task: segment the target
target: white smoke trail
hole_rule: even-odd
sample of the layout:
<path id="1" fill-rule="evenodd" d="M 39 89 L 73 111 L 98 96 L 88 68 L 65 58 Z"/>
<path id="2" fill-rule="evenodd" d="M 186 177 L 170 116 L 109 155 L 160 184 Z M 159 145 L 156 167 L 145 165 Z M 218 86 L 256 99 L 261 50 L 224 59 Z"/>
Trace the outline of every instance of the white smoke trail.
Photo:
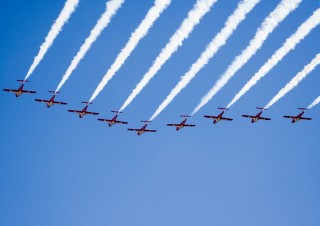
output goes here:
<path id="1" fill-rule="evenodd" d="M 214 3 L 218 0 L 197 0 L 191 11 L 189 11 L 187 18 L 185 18 L 180 26 L 172 36 L 169 41 L 158 56 L 151 67 L 149 68 L 148 72 L 144 75 L 142 79 L 137 85 L 122 106 L 120 111 L 123 111 L 141 91 L 155 75 L 172 55 L 174 53 L 178 50 L 179 47 L 183 45 L 183 41 L 188 38 L 189 34 L 193 31 L 194 27 L 198 24 L 204 15 L 209 12 Z"/>
<path id="2" fill-rule="evenodd" d="M 26 76 L 25 79 L 26 80 L 29 78 L 36 68 L 41 61 L 48 50 L 52 45 L 55 39 L 61 31 L 63 27 L 69 19 L 76 8 L 78 6 L 79 0 L 67 0 L 63 8 L 55 22 L 52 26 L 49 32 L 41 46 L 39 51 L 28 71 Z"/>
<path id="3" fill-rule="evenodd" d="M 103 89 L 125 62 L 128 57 L 129 57 L 131 53 L 136 47 L 141 39 L 146 36 L 149 30 L 153 25 L 154 23 L 159 17 L 164 10 L 168 7 L 172 0 L 156 0 L 154 6 L 150 9 L 145 17 L 140 24 L 132 34 L 129 40 L 125 46 L 118 55 L 115 61 L 105 75 L 100 83 L 95 90 L 90 99 L 91 103 Z"/>
<path id="4" fill-rule="evenodd" d="M 290 91 L 298 85 L 309 73 L 315 69 L 318 64 L 320 64 L 320 54 L 317 54 L 317 55 L 309 64 L 305 66 L 303 70 L 299 72 L 296 76 L 279 91 L 265 107 L 265 109 L 269 108 L 275 103 L 288 93 Z"/>
<path id="5" fill-rule="evenodd" d="M 106 3 L 106 9 L 105 11 L 97 22 L 95 26 L 91 31 L 89 37 L 87 37 L 85 41 L 82 46 L 81 46 L 79 51 L 73 59 L 69 67 L 63 76 L 56 90 L 56 92 L 58 92 L 71 75 L 72 73 L 91 47 L 91 46 L 96 40 L 100 35 L 104 29 L 108 26 L 112 18 L 113 17 L 124 2 L 124 0 L 111 0 Z"/>
<path id="6" fill-rule="evenodd" d="M 307 108 L 307 109 L 311 109 L 312 108 L 318 104 L 319 104 L 320 100 L 320 96 L 316 98 Z"/>
<path id="7" fill-rule="evenodd" d="M 281 48 L 276 51 L 273 55 L 259 70 L 245 85 L 235 96 L 232 100 L 227 107 L 229 108 L 253 86 L 263 77 L 275 66 L 282 60 L 284 56 L 285 56 L 299 44 L 301 40 L 305 38 L 311 31 L 313 29 L 320 23 L 320 9 L 318 9 L 300 26 L 294 34 L 287 39 Z"/>
<path id="8" fill-rule="evenodd" d="M 154 120 L 170 103 L 180 92 L 184 88 L 185 88 L 197 74 L 209 61 L 223 45 L 225 45 L 228 39 L 233 33 L 241 22 L 246 18 L 247 13 L 249 13 L 260 0 L 245 0 L 238 4 L 237 9 L 230 15 L 221 31 L 219 32 L 209 44 L 195 63 L 191 67 L 187 73 L 183 76 L 182 76 L 180 80 L 164 101 L 163 101 L 155 112 L 150 119 L 150 121 Z"/>
<path id="9" fill-rule="evenodd" d="M 248 46 L 243 50 L 241 54 L 237 56 L 234 60 L 228 67 L 226 71 L 220 77 L 213 87 L 209 91 L 206 95 L 202 97 L 200 102 L 195 108 L 192 113 L 193 116 L 197 112 L 211 100 L 228 82 L 250 59 L 261 47 L 264 43 L 267 38 L 282 21 L 294 10 L 298 7 L 302 0 L 282 0 L 277 6 L 265 19 L 259 28 L 258 28 L 254 37 L 250 42 Z"/>

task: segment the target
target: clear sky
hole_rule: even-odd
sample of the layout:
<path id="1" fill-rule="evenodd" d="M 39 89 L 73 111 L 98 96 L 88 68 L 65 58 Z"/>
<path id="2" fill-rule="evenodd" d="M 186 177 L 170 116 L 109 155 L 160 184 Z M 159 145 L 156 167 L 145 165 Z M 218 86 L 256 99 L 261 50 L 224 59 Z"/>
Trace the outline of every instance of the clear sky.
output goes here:
<path id="1" fill-rule="evenodd" d="M 262 48 L 208 104 L 188 121 L 198 126 L 176 132 L 174 128 L 166 127 L 166 123 L 177 123 L 181 121 L 178 115 L 189 114 L 237 55 L 246 47 L 263 20 L 280 2 L 275 0 L 262 0 L 240 25 L 224 46 L 181 94 L 149 125 L 150 129 L 157 129 L 158 133 L 139 136 L 126 130 L 129 127 L 141 127 L 140 120 L 147 120 L 220 29 L 238 4 L 237 0 L 219 0 L 178 50 L 143 91 L 119 118 L 129 122 L 129 126 L 117 125 L 110 128 L 92 115 L 80 119 L 66 110 L 82 108 L 80 102 L 88 100 L 95 88 L 133 32 L 153 4 L 153 0 L 127 0 L 95 43 L 62 89 L 57 99 L 68 102 L 68 106 L 54 106 L 48 110 L 44 104 L 35 102 L 35 98 L 50 98 L 48 90 L 54 90 L 77 51 L 105 9 L 105 0 L 81 0 L 79 6 L 31 77 L 25 88 L 38 91 L 36 95 L 23 95 L 17 99 L 13 94 L 1 92 L 0 207 L 0 225 L 42 225 L 51 226 L 62 225 L 175 226 L 245 225 L 249 226 L 292 225 L 320 225 L 320 167 L 319 138 L 320 106 L 315 107 L 305 114 L 314 120 L 295 123 L 281 117 L 286 114 L 299 114 L 297 107 L 306 107 L 319 95 L 320 67 L 313 71 L 301 84 L 264 113 L 272 121 L 262 121 L 252 124 L 240 114 L 257 114 L 256 106 L 263 106 L 320 51 L 320 31 L 318 27 L 313 31 L 271 71 L 227 112 L 226 116 L 234 118 L 233 122 L 223 122 L 213 125 L 211 120 L 203 118 L 203 114 L 219 114 L 217 107 L 224 107 L 241 88 L 282 44 L 320 5 L 319 0 L 304 0 L 269 37 Z M 0 88 L 18 88 L 16 80 L 24 78 L 40 46 L 66 1 L 17 0 L 3 2 L 1 6 L 0 25 L 2 31 L 0 37 Z M 172 0 L 171 4 L 155 23 L 147 36 L 142 40 L 124 65 L 96 99 L 90 110 L 100 112 L 101 117 L 113 117 L 111 110 L 117 110 L 146 72 L 193 5 L 195 0 Z"/>

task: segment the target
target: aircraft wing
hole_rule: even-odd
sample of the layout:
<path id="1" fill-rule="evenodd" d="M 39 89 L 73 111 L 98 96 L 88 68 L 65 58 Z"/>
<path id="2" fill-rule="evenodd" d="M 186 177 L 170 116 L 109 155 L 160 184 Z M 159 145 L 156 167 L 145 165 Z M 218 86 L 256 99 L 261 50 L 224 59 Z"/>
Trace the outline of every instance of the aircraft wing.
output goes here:
<path id="1" fill-rule="evenodd" d="M 100 121 L 107 122 L 111 122 L 111 120 L 99 118 L 98 120 Z"/>
<path id="2" fill-rule="evenodd" d="M 270 118 L 260 117 L 258 118 L 261 120 L 272 120 Z"/>
<path id="3" fill-rule="evenodd" d="M 81 113 L 83 111 L 75 110 L 68 110 L 68 112 L 77 113 Z"/>
<path id="4" fill-rule="evenodd" d="M 221 117 L 221 121 L 222 120 L 232 121 L 234 119 L 229 118 Z"/>
<path id="5" fill-rule="evenodd" d="M 10 92 L 18 92 L 18 90 L 8 89 L 3 89 L 3 91 Z"/>
<path id="6" fill-rule="evenodd" d="M 136 131 L 137 132 L 142 130 L 140 129 L 133 129 L 130 128 L 126 130 L 132 131 Z"/>
<path id="7" fill-rule="evenodd" d="M 66 102 L 61 102 L 53 101 L 53 104 L 68 105 L 67 104 Z"/>
<path id="8" fill-rule="evenodd" d="M 189 124 L 184 124 L 185 127 L 195 127 L 197 125 Z"/>
<path id="9" fill-rule="evenodd" d="M 35 99 L 35 101 L 40 102 L 48 103 L 50 101 L 47 100 Z"/>
<path id="10" fill-rule="evenodd" d="M 301 117 L 300 119 L 303 120 L 312 120 L 312 118 Z"/>
<path id="11" fill-rule="evenodd" d="M 218 118 L 216 116 L 212 116 L 206 115 L 203 117 L 211 119 Z"/>
<path id="12" fill-rule="evenodd" d="M 282 116 L 285 118 L 297 118 L 294 116 Z"/>
<path id="13" fill-rule="evenodd" d="M 157 130 L 143 130 L 146 132 L 157 132 Z"/>
<path id="14" fill-rule="evenodd" d="M 122 124 L 128 124 L 128 122 L 120 121 L 115 121 L 115 123 Z"/>
<path id="15" fill-rule="evenodd" d="M 87 114 L 94 115 L 99 115 L 99 113 L 94 112 L 90 112 L 86 111 L 85 113 Z"/>
<path id="16" fill-rule="evenodd" d="M 167 124 L 167 126 L 179 126 L 181 124 Z"/>
<path id="17" fill-rule="evenodd" d="M 246 115 L 242 115 L 242 117 L 251 118 L 255 118 L 255 116 Z"/>
<path id="18" fill-rule="evenodd" d="M 36 93 L 36 91 L 22 90 L 20 91 L 23 93 L 28 93 L 32 94 Z"/>

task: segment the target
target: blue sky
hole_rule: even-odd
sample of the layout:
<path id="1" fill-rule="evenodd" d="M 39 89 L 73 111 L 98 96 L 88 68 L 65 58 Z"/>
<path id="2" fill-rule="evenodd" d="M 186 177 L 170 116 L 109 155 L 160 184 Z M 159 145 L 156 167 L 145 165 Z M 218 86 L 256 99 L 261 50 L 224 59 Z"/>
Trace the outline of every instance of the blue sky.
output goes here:
<path id="1" fill-rule="evenodd" d="M 127 0 L 64 86 L 57 99 L 68 102 L 67 106 L 55 106 L 49 109 L 42 104 L 35 102 L 33 98 L 47 98 L 51 96 L 46 91 L 55 89 L 74 56 L 105 8 L 105 0 L 81 0 L 78 8 L 30 79 L 26 87 L 38 93 L 34 95 L 26 95 L 16 98 L 11 94 L 2 92 L 0 96 L 1 106 L 0 199 L 0 225 L 155 225 L 186 225 L 319 225 L 320 182 L 319 125 L 320 106 L 317 106 L 305 114 L 314 120 L 291 125 L 290 121 L 282 118 L 283 114 L 298 114 L 297 107 L 307 107 L 319 94 L 319 67 L 315 70 L 295 89 L 264 113 L 273 121 L 252 124 L 240 115 L 256 113 L 255 107 L 264 105 L 295 75 L 319 53 L 319 26 L 313 31 L 271 71 L 227 112 L 227 116 L 234 117 L 234 122 L 224 122 L 213 125 L 211 121 L 203 118 L 203 114 L 216 114 L 220 112 L 215 108 L 225 106 L 246 82 L 282 44 L 320 5 L 318 0 L 304 1 L 269 37 L 262 48 L 212 100 L 200 112 L 189 120 L 198 126 L 177 131 L 164 125 L 180 121 L 179 115 L 190 113 L 198 102 L 232 61 L 247 45 L 262 21 L 280 1 L 262 0 L 240 25 L 225 45 L 193 81 L 149 127 L 159 130 L 156 134 L 146 134 L 140 137 L 127 131 L 123 125 L 110 128 L 90 115 L 80 119 L 66 110 L 81 108 L 80 101 L 88 99 L 130 36 L 153 4 L 152 0 Z M 27 1 L 18 0 L 3 2 L 0 17 L 1 34 L 0 69 L 2 88 L 14 88 L 18 86 L 16 79 L 23 79 L 48 31 L 64 5 L 64 0 L 48 1 L 33 0 Z M 227 1 L 219 0 L 181 47 L 122 115 L 121 119 L 129 121 L 129 127 L 141 127 L 140 120 L 147 120 L 223 25 L 227 18 L 236 8 L 238 1 L 234 0 Z M 89 109 L 100 112 L 101 117 L 112 117 L 111 111 L 119 108 L 193 6 L 195 0 L 174 1 L 156 22 L 146 37 L 142 40 L 124 65 L 97 98 Z"/>

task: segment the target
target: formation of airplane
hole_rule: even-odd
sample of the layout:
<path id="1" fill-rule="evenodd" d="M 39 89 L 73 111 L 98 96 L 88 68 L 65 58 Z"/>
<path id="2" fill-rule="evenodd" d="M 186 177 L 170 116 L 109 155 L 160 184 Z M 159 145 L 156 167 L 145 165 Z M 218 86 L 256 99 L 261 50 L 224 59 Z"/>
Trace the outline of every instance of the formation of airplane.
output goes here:
<path id="1" fill-rule="evenodd" d="M 176 127 L 176 131 L 178 131 L 183 128 L 186 127 L 194 127 L 197 125 L 191 124 L 186 124 L 187 118 L 191 117 L 190 116 L 182 115 L 179 117 L 185 118 L 183 121 L 178 124 L 167 124 L 167 126 L 171 126 Z"/>
<path id="2" fill-rule="evenodd" d="M 306 110 L 309 110 L 305 108 L 297 108 L 302 111 L 302 112 L 295 116 L 288 116 L 286 115 L 282 117 L 287 118 L 288 118 L 292 119 L 292 123 L 294 123 L 300 120 L 312 120 L 312 118 L 310 118 L 302 117 Z"/>
<path id="3" fill-rule="evenodd" d="M 47 103 L 46 104 L 49 109 L 52 105 L 56 104 L 63 105 L 67 105 L 67 103 L 63 102 L 61 102 L 55 101 L 55 97 L 57 93 L 58 94 L 61 92 L 49 91 L 47 92 L 52 93 L 53 93 L 53 96 L 48 100 L 39 99 L 35 99 L 35 101 L 43 103 Z"/>
<path id="4" fill-rule="evenodd" d="M 15 93 L 15 96 L 18 97 L 22 94 L 27 94 L 25 93 L 33 94 L 37 92 L 35 91 L 24 90 L 24 86 L 26 82 L 30 82 L 26 80 L 17 80 L 17 81 L 22 83 L 20 87 L 17 89 L 3 89 L 3 91 L 7 92 L 11 92 Z"/>
<path id="5" fill-rule="evenodd" d="M 272 120 L 269 118 L 261 117 L 261 115 L 265 109 L 266 111 L 267 109 L 259 107 L 256 108 L 260 110 L 260 112 L 259 113 L 253 116 L 249 115 L 242 115 L 242 117 L 251 118 L 251 123 L 257 122 L 259 120 Z"/>
<path id="6" fill-rule="evenodd" d="M 230 118 L 223 117 L 223 113 L 224 114 L 226 110 L 230 110 L 226 108 L 217 108 L 223 111 L 218 115 L 216 116 L 205 115 L 204 117 L 206 118 L 213 119 L 213 124 L 215 124 L 222 120 L 231 121 L 234 119 Z"/>
<path id="7" fill-rule="evenodd" d="M 81 110 L 68 110 L 68 112 L 77 113 L 79 116 L 79 118 L 83 118 L 86 115 L 99 115 L 99 113 L 93 112 L 91 112 L 87 111 L 89 104 L 92 104 L 92 102 L 80 102 L 87 105 Z"/>
<path id="8" fill-rule="evenodd" d="M 22 94 L 28 93 L 33 95 L 36 91 L 25 90 L 24 87 L 25 83 L 29 81 L 26 80 L 16 80 L 22 83 L 18 89 L 2 89 L 6 92 L 11 92 L 15 93 L 16 97 L 18 97 Z M 67 105 L 67 103 L 58 101 L 55 100 L 56 95 L 61 92 L 50 91 L 48 92 L 53 94 L 51 98 L 47 100 L 41 99 L 35 99 L 35 101 L 45 103 L 48 108 L 49 108 L 55 104 L 63 105 Z M 217 115 L 204 115 L 204 118 L 212 119 L 214 124 L 215 124 L 222 120 L 227 121 L 232 121 L 232 118 L 228 118 L 223 116 L 226 110 L 230 109 L 220 107 L 219 110 L 223 110 Z M 129 124 L 125 121 L 119 121 L 118 116 L 123 112 L 117 111 L 110 111 L 115 113 L 114 117 L 111 119 L 98 118 L 98 120 L 103 122 L 107 122 L 109 127 L 110 127 L 116 124 Z M 80 102 L 87 105 L 81 110 L 68 110 L 68 112 L 77 113 L 79 116 L 79 118 L 83 118 L 86 115 L 100 115 L 96 112 L 87 111 L 89 106 L 93 102 Z M 255 115 L 242 115 L 242 117 L 249 118 L 251 119 L 251 123 L 255 123 L 259 120 L 271 120 L 270 118 L 262 117 L 262 112 L 268 109 L 257 107 L 258 110 L 261 110 Z M 178 131 L 185 127 L 194 127 L 197 125 L 191 124 L 187 124 L 187 121 L 190 116 L 184 115 L 179 116 L 185 118 L 181 122 L 176 124 L 172 123 L 166 125 L 169 126 L 176 127 L 176 131 Z M 292 124 L 300 120 L 312 120 L 312 118 L 304 117 L 303 116 L 307 108 L 297 108 L 302 111 L 296 116 L 291 116 L 285 115 L 284 118 L 292 119 Z M 146 123 L 140 128 L 130 128 L 126 130 L 137 132 L 139 136 L 146 132 L 157 132 L 157 130 L 151 130 L 146 128 L 151 121 L 140 121 Z"/>
<path id="9" fill-rule="evenodd" d="M 98 120 L 103 122 L 107 122 L 109 126 L 110 127 L 114 125 L 115 124 L 128 124 L 128 122 L 120 121 L 117 120 L 118 115 L 122 113 L 123 112 L 117 111 L 110 111 L 116 114 L 115 115 L 112 119 L 107 119 L 99 118 Z"/>
<path id="10" fill-rule="evenodd" d="M 147 125 L 152 121 L 140 121 L 144 123 L 145 123 L 141 128 L 137 129 L 134 129 L 130 128 L 126 130 L 133 131 L 137 132 L 138 137 L 139 136 L 146 132 L 157 132 L 157 130 L 152 130 L 146 129 Z"/>

